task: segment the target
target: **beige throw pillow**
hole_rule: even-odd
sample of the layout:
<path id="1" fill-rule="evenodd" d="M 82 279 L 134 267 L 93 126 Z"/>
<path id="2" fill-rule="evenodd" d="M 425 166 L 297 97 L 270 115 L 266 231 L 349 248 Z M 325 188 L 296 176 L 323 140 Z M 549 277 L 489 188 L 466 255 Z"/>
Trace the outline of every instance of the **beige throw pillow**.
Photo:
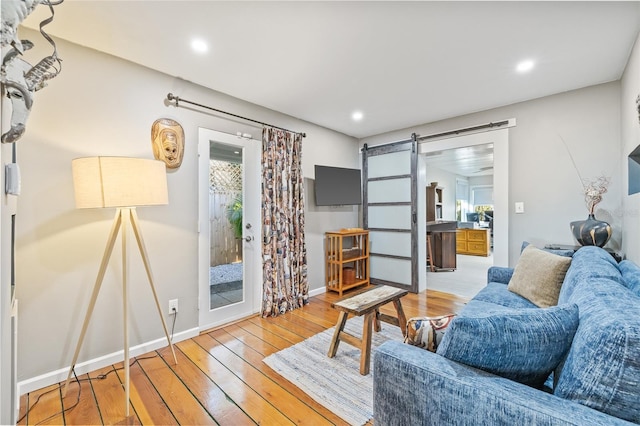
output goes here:
<path id="1" fill-rule="evenodd" d="M 571 262 L 571 258 L 554 254 L 529 245 L 522 252 L 508 286 L 509 290 L 527 299 L 539 307 L 544 308 L 557 305 L 560 289 L 567 271 Z"/>

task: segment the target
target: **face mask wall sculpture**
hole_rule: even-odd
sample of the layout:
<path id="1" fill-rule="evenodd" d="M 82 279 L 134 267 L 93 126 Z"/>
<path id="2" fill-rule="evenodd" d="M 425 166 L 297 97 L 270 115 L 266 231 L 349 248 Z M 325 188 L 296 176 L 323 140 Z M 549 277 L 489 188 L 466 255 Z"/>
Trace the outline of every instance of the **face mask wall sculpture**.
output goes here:
<path id="1" fill-rule="evenodd" d="M 154 157 L 158 160 L 164 161 L 167 167 L 171 169 L 175 169 L 179 168 L 182 162 L 184 153 L 184 131 L 181 125 L 173 119 L 166 118 L 162 118 L 155 121 L 152 126 L 151 132 L 152 146 Z"/>
<path id="2" fill-rule="evenodd" d="M 58 58 L 55 43 L 43 30 L 44 26 L 52 22 L 54 14 L 53 6 L 61 3 L 65 0 L 1 0 L 0 6 L 1 26 L 1 44 L 2 64 L 0 68 L 0 84 L 2 88 L 2 95 L 9 98 L 12 106 L 11 125 L 10 129 L 1 136 L 2 143 L 11 143 L 16 141 L 24 134 L 27 119 L 33 104 L 33 93 L 46 86 L 47 81 L 58 75 L 61 69 L 61 60 Z M 40 23 L 40 31 L 43 36 L 53 47 L 53 53 L 39 61 L 35 66 L 31 66 L 28 62 L 21 57 L 25 52 L 34 46 L 30 41 L 17 39 L 17 27 L 39 4 L 47 5 L 51 12 L 51 16 Z"/>

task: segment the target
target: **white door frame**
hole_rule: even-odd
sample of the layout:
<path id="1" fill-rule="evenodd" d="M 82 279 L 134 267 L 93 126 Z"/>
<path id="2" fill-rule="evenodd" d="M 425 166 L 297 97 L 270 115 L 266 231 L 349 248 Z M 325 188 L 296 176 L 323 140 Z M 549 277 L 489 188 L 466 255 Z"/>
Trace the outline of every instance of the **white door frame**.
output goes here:
<path id="1" fill-rule="evenodd" d="M 498 217 L 494 222 L 494 265 L 508 267 L 509 263 L 509 187 L 509 162 L 508 127 L 496 130 L 452 137 L 431 142 L 424 142 L 419 145 L 419 153 L 423 155 L 431 152 L 492 143 L 494 147 L 494 217 Z"/>
<path id="2" fill-rule="evenodd" d="M 237 136 L 204 128 L 199 128 L 198 157 L 198 214 L 199 218 L 198 259 L 199 311 L 199 329 L 204 330 L 219 326 L 254 314 L 259 312 L 262 298 L 261 235 L 262 224 L 260 207 L 261 203 L 260 152 L 261 142 L 257 140 L 241 138 Z M 210 310 L 209 276 L 210 258 L 209 186 L 210 141 L 243 147 L 243 237 L 253 237 L 252 241 L 243 241 L 243 276 L 244 302 Z M 246 223 L 251 223 L 251 230 L 245 227 Z M 253 209 L 247 208 L 253 204 Z M 246 202 L 251 199 L 253 203 Z"/>

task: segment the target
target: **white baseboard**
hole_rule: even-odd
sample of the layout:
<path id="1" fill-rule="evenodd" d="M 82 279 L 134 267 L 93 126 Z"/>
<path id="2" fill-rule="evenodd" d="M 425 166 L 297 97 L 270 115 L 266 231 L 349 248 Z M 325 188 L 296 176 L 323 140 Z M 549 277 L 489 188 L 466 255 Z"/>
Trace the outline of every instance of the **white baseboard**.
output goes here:
<path id="1" fill-rule="evenodd" d="M 69 366 L 65 368 L 46 373 L 35 377 L 18 382 L 17 386 L 19 395 L 46 387 L 66 380 L 69 370 Z M 78 376 L 122 361 L 124 356 L 124 350 L 120 350 L 106 355 L 76 364 L 75 371 Z M 135 346 L 130 348 L 129 352 L 131 357 L 138 356 L 161 348 L 167 346 L 167 339 L 164 337 Z M 173 335 L 173 344 L 199 335 L 200 329 L 196 327 Z"/>
<path id="2" fill-rule="evenodd" d="M 322 294 L 326 292 L 326 287 L 322 286 L 324 287 L 322 287 L 315 289 L 309 291 L 309 296 L 312 297 L 317 295 Z"/>

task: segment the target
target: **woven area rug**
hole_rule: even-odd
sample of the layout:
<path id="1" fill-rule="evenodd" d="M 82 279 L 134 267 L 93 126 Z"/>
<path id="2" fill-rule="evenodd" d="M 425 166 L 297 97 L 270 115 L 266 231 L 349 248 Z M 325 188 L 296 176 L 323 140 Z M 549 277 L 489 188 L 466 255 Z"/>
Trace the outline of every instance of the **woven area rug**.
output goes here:
<path id="1" fill-rule="evenodd" d="M 297 344 L 268 356 L 264 361 L 270 367 L 302 390 L 315 400 L 352 425 L 363 425 L 373 417 L 372 397 L 373 383 L 373 366 L 369 375 L 363 376 L 359 374 L 360 350 L 342 341 L 334 358 L 329 358 L 327 354 L 335 328 L 331 328 Z M 382 322 L 382 332 L 372 334 L 372 352 L 371 361 L 373 361 L 373 349 L 388 340 L 403 340 L 400 328 Z M 348 320 L 345 326 L 346 331 L 360 338 L 362 334 L 363 317 L 355 317 Z"/>

